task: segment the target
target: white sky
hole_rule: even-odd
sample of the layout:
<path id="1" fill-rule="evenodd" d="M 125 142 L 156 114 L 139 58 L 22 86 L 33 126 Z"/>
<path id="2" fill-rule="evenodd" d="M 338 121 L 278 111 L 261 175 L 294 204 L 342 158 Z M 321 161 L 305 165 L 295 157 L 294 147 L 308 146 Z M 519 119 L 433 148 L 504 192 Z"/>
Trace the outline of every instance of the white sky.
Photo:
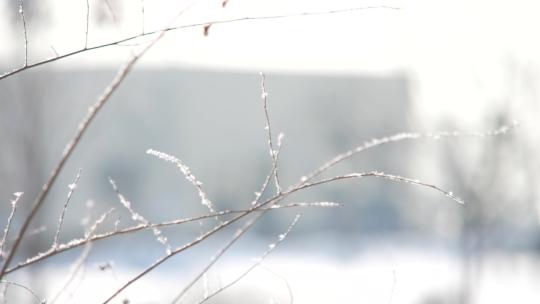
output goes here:
<path id="1" fill-rule="evenodd" d="M 204 36 L 202 27 L 171 32 L 143 59 L 142 66 L 187 66 L 265 71 L 285 71 L 317 73 L 346 73 L 384 75 L 397 73 L 406 74 L 411 80 L 413 97 L 427 117 L 458 116 L 467 121 L 479 121 L 478 116 L 489 106 L 511 93 L 517 98 L 512 77 L 524 70 L 534 76 L 540 65 L 540 40 L 536 38 L 540 25 L 540 2 L 532 0 L 453 0 L 356 1 L 346 0 L 323 1 L 309 0 L 230 0 L 225 9 L 221 7 L 221 0 L 200 0 L 175 24 L 186 24 L 239 17 L 323 11 L 344 8 L 384 5 L 399 6 L 400 10 L 374 9 L 322 16 L 298 17 L 276 20 L 251 21 L 211 26 L 209 37 Z M 86 0 L 48 0 L 43 10 L 50 22 L 42 24 L 28 24 L 30 62 L 53 55 L 52 45 L 60 54 L 83 47 L 84 41 Z M 101 27 L 91 23 L 89 38 L 90 46 L 138 33 L 142 24 L 140 1 L 120 0 L 121 6 L 116 13 L 124 16 L 124 23 L 117 27 Z M 14 68 L 22 63 L 23 46 L 22 33 L 7 26 L 7 18 L 0 18 L 0 67 Z M 147 30 L 158 29 L 168 24 L 176 12 L 193 1 L 145 0 L 145 25 Z M 112 47 L 107 49 L 75 56 L 56 66 L 107 65 L 117 66 L 126 60 L 129 47 Z M 0 17 L 5 15 L 7 4 L 3 1 L 0 5 Z M 532 86 L 538 85 L 538 80 L 532 77 Z"/>

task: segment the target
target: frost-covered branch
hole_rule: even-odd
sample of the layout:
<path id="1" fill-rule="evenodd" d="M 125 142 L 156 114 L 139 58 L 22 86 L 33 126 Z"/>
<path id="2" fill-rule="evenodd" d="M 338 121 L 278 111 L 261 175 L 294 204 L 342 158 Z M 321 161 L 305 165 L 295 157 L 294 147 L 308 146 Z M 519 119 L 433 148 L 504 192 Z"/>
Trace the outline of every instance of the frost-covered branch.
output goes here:
<path id="1" fill-rule="evenodd" d="M 278 136 L 278 146 L 276 151 L 275 152 L 275 157 L 276 161 L 272 161 L 272 166 L 270 171 L 267 175 L 259 191 L 255 192 L 255 198 L 250 205 L 255 206 L 259 204 L 263 194 L 264 194 L 273 176 L 276 176 L 277 171 L 278 167 L 277 166 L 281 149 L 282 143 L 283 133 L 280 133 L 280 136 Z"/>
<path id="2" fill-rule="evenodd" d="M 470 132 L 448 131 L 421 133 L 414 132 L 410 133 L 399 133 L 389 136 L 374 139 L 367 141 L 351 150 L 345 152 L 336 156 L 322 165 L 313 172 L 308 175 L 301 178 L 300 183 L 306 183 L 310 181 L 314 178 L 333 167 L 337 164 L 362 152 L 382 145 L 399 142 L 406 140 L 429 139 L 436 140 L 446 138 L 464 138 L 468 137 L 477 138 L 482 138 L 496 136 L 505 134 L 510 131 L 519 126 L 519 122 L 514 122 L 509 125 L 504 125 L 494 130 L 483 132 Z"/>
<path id="3" fill-rule="evenodd" d="M 175 157 L 166 153 L 158 151 L 152 149 L 148 149 L 146 153 L 157 157 L 167 162 L 172 163 L 178 167 L 184 176 L 192 185 L 196 187 L 199 196 L 201 200 L 201 204 L 207 208 L 208 208 L 210 212 L 215 212 L 212 202 L 208 198 L 207 194 L 205 192 L 202 187 L 202 183 L 194 176 L 189 167 L 182 162 L 182 161 Z"/>
<path id="4" fill-rule="evenodd" d="M 14 215 L 16 211 L 18 202 L 24 193 L 22 192 L 15 192 L 14 194 L 15 198 L 11 201 L 11 210 L 5 227 L 4 230 L 2 238 L 0 241 L 0 259 L 4 259 L 4 250 L 7 239 L 11 226 Z"/>
<path id="5" fill-rule="evenodd" d="M 436 185 L 428 183 L 423 182 L 419 180 L 377 171 L 369 171 L 371 172 L 353 173 L 338 176 L 309 183 L 305 183 L 299 186 L 292 188 L 286 192 L 287 195 L 298 191 L 304 189 L 328 183 L 338 181 L 350 179 L 354 179 L 366 177 L 375 177 L 385 179 L 392 181 L 405 183 L 417 185 L 433 189 L 443 194 L 454 201 L 460 204 L 465 204 L 464 200 L 454 195 L 452 191 L 446 190 Z"/>
<path id="6" fill-rule="evenodd" d="M 25 52 L 24 60 L 24 64 L 23 68 L 27 68 L 28 66 L 28 40 L 27 29 L 26 20 L 24 12 L 24 0 L 20 0 L 19 3 L 19 13 L 21 16 L 23 27 L 24 42 L 25 44 L 24 48 Z M 0 79 L 2 79 L 1 76 Z"/>
<path id="7" fill-rule="evenodd" d="M 65 202 L 62 209 L 60 216 L 59 215 L 58 225 L 53 242 L 53 247 L 57 247 L 58 243 L 60 232 L 62 228 L 64 218 L 68 205 L 75 190 L 81 174 L 82 169 L 79 169 L 79 170 L 73 182 L 74 183 L 72 183 L 68 185 L 69 191 Z"/>
<path id="8" fill-rule="evenodd" d="M 263 103 L 263 109 L 265 114 L 265 118 L 266 124 L 265 129 L 268 137 L 267 141 L 270 157 L 271 155 L 272 163 L 274 180 L 277 194 L 281 193 L 281 188 L 279 179 L 278 158 L 278 150 L 275 150 L 274 147 L 272 133 L 271 124 L 269 116 L 268 105 L 267 101 L 268 93 L 266 89 L 265 80 L 265 74 L 261 72 L 260 74 L 261 80 L 261 96 Z M 280 133 L 278 139 L 278 146 L 281 146 L 281 142 L 283 137 L 283 133 Z"/>

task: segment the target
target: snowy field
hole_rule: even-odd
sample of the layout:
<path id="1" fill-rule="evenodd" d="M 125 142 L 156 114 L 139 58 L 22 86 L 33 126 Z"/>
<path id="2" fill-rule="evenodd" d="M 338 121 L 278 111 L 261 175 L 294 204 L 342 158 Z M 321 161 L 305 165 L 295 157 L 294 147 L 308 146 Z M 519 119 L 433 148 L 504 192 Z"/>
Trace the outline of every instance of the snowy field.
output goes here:
<path id="1" fill-rule="evenodd" d="M 409 248 L 398 250 L 379 249 L 340 259 L 284 251 L 268 258 L 263 264 L 230 288 L 206 303 L 306 303 L 405 303 L 458 303 L 461 284 L 461 261 L 442 251 Z M 471 285 L 473 303 L 540 303 L 540 264 L 534 256 L 522 254 L 500 256 L 493 255 L 484 259 L 478 283 Z M 115 266 L 113 270 L 100 271 L 97 267 L 88 264 L 85 270 L 79 272 L 65 288 L 67 269 L 51 268 L 43 269 L 48 279 L 43 280 L 49 291 L 48 300 L 53 299 L 59 289 L 67 290 L 58 297 L 56 303 L 100 303 L 110 295 L 112 291 L 133 276 L 137 270 Z M 130 303 L 169 303 L 189 281 L 198 268 L 186 269 L 184 278 L 173 262 L 131 286 L 111 303 L 121 303 L 125 299 L 129 299 Z M 251 258 L 235 256 L 216 267 L 189 292 L 182 303 L 198 303 L 206 293 L 210 293 L 233 280 L 254 262 Z"/>

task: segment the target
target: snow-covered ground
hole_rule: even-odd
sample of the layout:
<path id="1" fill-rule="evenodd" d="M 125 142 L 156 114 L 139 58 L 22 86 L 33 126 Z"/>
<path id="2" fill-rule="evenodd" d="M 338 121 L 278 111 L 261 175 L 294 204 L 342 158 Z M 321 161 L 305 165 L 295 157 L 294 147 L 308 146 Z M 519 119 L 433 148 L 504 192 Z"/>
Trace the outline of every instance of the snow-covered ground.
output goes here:
<path id="1" fill-rule="evenodd" d="M 440 250 L 416 248 L 403 248 L 398 251 L 378 248 L 341 258 L 317 255 L 312 252 L 290 251 L 285 250 L 269 257 L 263 264 L 233 286 L 207 303 L 291 303 L 291 293 L 295 303 L 406 303 L 459 303 L 459 292 L 462 280 L 461 274 L 462 262 L 455 256 Z M 491 255 L 483 260 L 482 271 L 477 284 L 470 285 L 473 303 L 540 303 L 540 263 L 535 256 L 528 254 Z M 51 300 L 60 288 L 65 291 L 58 299 L 57 303 L 101 303 L 118 287 L 141 270 L 116 266 L 111 270 L 102 271 L 89 263 L 84 271 L 76 275 L 74 280 L 64 288 L 69 268 L 52 267 L 43 270 L 47 279 L 43 281 L 48 294 L 44 296 Z M 165 264 L 157 271 L 131 286 L 111 303 L 121 303 L 125 299 L 129 299 L 130 303 L 169 303 L 189 281 L 200 267 L 192 267 L 183 271 L 176 263 Z M 247 257 L 236 256 L 225 260 L 215 268 L 188 293 L 183 303 L 198 303 L 206 291 L 210 293 L 233 280 L 255 261 Z"/>

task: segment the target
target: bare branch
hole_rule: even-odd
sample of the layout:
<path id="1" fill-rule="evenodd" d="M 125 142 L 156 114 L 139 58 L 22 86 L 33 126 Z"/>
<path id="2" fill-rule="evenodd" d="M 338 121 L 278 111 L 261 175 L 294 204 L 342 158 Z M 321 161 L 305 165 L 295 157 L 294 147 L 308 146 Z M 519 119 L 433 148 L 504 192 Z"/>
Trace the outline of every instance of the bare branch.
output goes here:
<path id="1" fill-rule="evenodd" d="M 2 238 L 0 242 L 0 259 L 4 259 L 4 248 L 7 241 L 7 237 L 9 233 L 11 226 L 12 221 L 16 210 L 19 199 L 21 198 L 24 193 L 22 192 L 15 192 L 14 194 L 15 198 L 11 201 L 11 211 L 6 224 Z"/>
<path id="2" fill-rule="evenodd" d="M 58 226 L 55 235 L 53 243 L 53 247 L 57 247 L 60 233 L 62 226 L 66 210 L 73 194 L 77 186 L 82 170 L 80 168 L 72 184 L 68 185 L 69 191 L 66 200 L 62 209 L 61 214 L 58 221 Z"/>
<path id="3" fill-rule="evenodd" d="M 372 9 L 386 9 L 397 10 L 400 8 L 387 6 L 365 6 L 361 7 L 335 10 L 316 12 L 309 12 L 264 16 L 259 16 L 236 18 L 220 20 L 209 21 L 184 25 L 167 27 L 159 30 L 145 32 L 144 34 L 138 34 L 123 38 L 119 40 L 113 41 L 99 45 L 84 48 L 55 57 L 44 60 L 18 68 L 0 75 L 0 80 L 7 78 L 21 72 L 52 62 L 67 58 L 84 52 L 98 49 L 116 45 L 145 36 L 158 34 L 165 32 L 197 27 L 203 27 L 207 25 L 232 23 L 248 21 L 257 21 L 301 17 L 325 15 L 330 14 L 347 13 L 357 11 Z"/>
<path id="4" fill-rule="evenodd" d="M 255 192 L 255 201 L 254 199 L 250 205 L 255 206 L 260 203 L 260 200 L 262 196 L 265 192 L 268 187 L 270 181 L 272 177 L 276 175 L 277 169 L 277 164 L 278 162 L 281 149 L 281 139 L 283 138 L 281 135 L 284 133 L 280 133 L 278 137 L 278 146 L 275 154 L 276 158 L 276 162 L 272 161 L 272 167 L 270 171 L 266 177 L 261 188 L 258 192 Z"/>

